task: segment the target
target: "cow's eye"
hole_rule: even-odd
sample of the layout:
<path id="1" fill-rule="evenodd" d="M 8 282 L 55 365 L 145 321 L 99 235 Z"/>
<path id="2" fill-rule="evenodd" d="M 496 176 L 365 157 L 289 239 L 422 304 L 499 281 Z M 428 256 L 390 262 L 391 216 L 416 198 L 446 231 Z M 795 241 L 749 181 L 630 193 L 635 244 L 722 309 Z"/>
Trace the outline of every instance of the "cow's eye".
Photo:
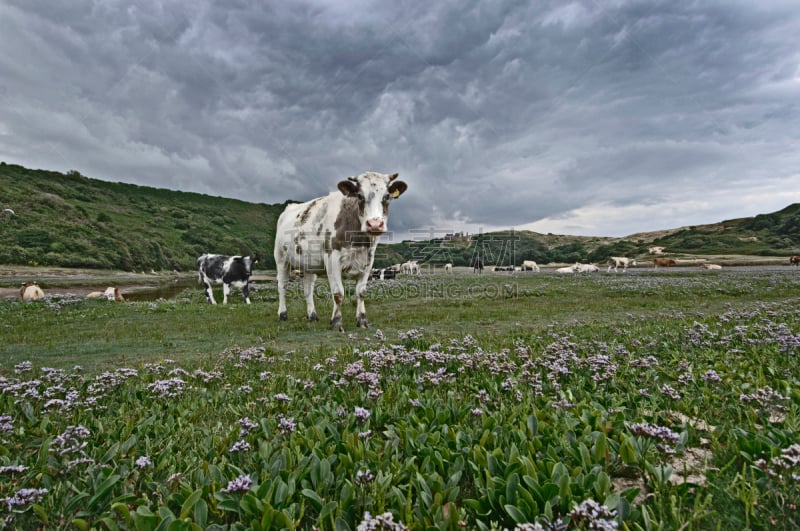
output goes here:
<path id="1" fill-rule="evenodd" d="M 364 202 L 365 201 L 365 197 L 363 193 L 359 192 L 357 195 L 357 197 L 360 202 Z"/>
<path id="2" fill-rule="evenodd" d="M 388 193 L 384 195 L 382 201 L 384 202 L 388 202 L 390 199 L 392 197 Z"/>

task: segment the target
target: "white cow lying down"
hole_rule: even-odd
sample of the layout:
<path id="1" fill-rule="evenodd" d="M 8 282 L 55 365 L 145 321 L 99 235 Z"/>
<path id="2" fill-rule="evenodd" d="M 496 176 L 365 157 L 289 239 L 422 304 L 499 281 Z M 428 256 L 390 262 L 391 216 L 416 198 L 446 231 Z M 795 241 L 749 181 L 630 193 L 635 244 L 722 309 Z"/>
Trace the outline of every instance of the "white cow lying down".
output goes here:
<path id="1" fill-rule="evenodd" d="M 567 274 L 574 273 L 578 272 L 580 264 L 576 263 L 576 264 L 569 266 L 559 268 L 555 270 L 556 273 L 563 274 Z"/>

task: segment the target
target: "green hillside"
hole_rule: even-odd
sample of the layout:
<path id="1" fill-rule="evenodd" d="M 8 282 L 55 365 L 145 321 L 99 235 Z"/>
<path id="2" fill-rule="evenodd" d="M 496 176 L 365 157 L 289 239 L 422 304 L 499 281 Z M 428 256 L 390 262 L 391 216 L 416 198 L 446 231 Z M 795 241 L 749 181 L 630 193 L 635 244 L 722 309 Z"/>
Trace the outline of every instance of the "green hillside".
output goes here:
<path id="1" fill-rule="evenodd" d="M 286 204 L 255 204 L 237 200 L 91 179 L 74 172 L 63 173 L 30 169 L 0 162 L 0 209 L 11 208 L 16 214 L 0 213 L 0 264 L 79 267 L 133 271 L 194 270 L 197 256 L 205 252 L 261 255 L 263 268 L 274 268 L 272 253 L 276 220 Z M 646 257 L 648 246 L 665 246 L 667 255 L 735 255 L 786 256 L 800 253 L 800 204 L 793 204 L 778 212 L 704 225 L 637 234 L 622 238 L 573 236 L 534 233 L 530 231 L 501 231 L 476 235 L 454 234 L 441 239 L 382 244 L 376 256 L 376 268 L 412 259 L 434 264 L 452 263 L 457 266 L 469 266 L 479 253 L 485 265 L 518 265 L 524 260 L 534 260 L 539 263 L 604 262 L 610 256 Z"/>
<path id="2" fill-rule="evenodd" d="M 758 215 L 754 217 L 729 220 L 714 224 L 687 227 L 673 232 L 666 236 L 654 239 L 652 244 L 664 246 L 672 252 L 682 253 L 722 254 L 777 255 L 789 255 L 800 254 L 800 204 L 793 204 L 777 212 Z"/>
<path id="3" fill-rule="evenodd" d="M 16 215 L 4 212 L 0 219 L 0 264 L 10 264 L 119 269 L 129 271 L 194 270 L 197 256 L 205 252 L 228 254 L 261 254 L 265 267 L 274 267 L 272 257 L 275 223 L 284 205 L 257 204 L 205 195 L 89 179 L 73 171 L 63 174 L 0 163 L 0 209 L 11 208 Z"/>

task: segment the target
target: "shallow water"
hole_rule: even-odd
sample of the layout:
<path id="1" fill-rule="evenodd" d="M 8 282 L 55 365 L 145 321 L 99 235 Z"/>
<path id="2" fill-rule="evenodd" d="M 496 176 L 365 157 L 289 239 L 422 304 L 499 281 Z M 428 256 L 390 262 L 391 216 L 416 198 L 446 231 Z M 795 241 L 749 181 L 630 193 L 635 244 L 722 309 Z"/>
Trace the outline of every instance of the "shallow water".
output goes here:
<path id="1" fill-rule="evenodd" d="M 131 301 L 153 301 L 159 299 L 170 299 L 175 297 L 186 291 L 187 295 L 194 291 L 201 291 L 203 286 L 194 279 L 184 279 L 169 283 L 162 284 L 155 286 L 147 287 L 124 293 L 125 299 Z"/>

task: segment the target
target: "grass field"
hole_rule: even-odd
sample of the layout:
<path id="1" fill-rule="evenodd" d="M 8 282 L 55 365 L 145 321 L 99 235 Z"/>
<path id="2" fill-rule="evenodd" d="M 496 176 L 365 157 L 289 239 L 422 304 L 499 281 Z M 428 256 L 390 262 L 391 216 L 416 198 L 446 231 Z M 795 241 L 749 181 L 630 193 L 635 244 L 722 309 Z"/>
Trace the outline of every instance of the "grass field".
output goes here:
<path id="1" fill-rule="evenodd" d="M 38 303 L 0 302 L 0 500 L 0 515 L 11 528 L 190 529 L 313 529 L 507 529 L 625 528 L 636 529 L 799 528 L 800 470 L 800 368 L 800 272 L 787 267 L 767 269 L 730 268 L 720 271 L 674 270 L 585 275 L 434 275 L 373 284 L 366 303 L 371 329 L 354 329 L 354 304 L 345 307 L 345 334 L 332 333 L 324 322 L 306 323 L 300 284 L 292 287 L 288 322 L 278 322 L 275 283 L 257 283 L 249 307 L 236 293 L 230 305 L 207 306 L 198 286 L 168 300 L 120 304 L 62 296 Z M 325 285 L 318 286 L 317 309 L 321 317 L 331 313 Z"/>

